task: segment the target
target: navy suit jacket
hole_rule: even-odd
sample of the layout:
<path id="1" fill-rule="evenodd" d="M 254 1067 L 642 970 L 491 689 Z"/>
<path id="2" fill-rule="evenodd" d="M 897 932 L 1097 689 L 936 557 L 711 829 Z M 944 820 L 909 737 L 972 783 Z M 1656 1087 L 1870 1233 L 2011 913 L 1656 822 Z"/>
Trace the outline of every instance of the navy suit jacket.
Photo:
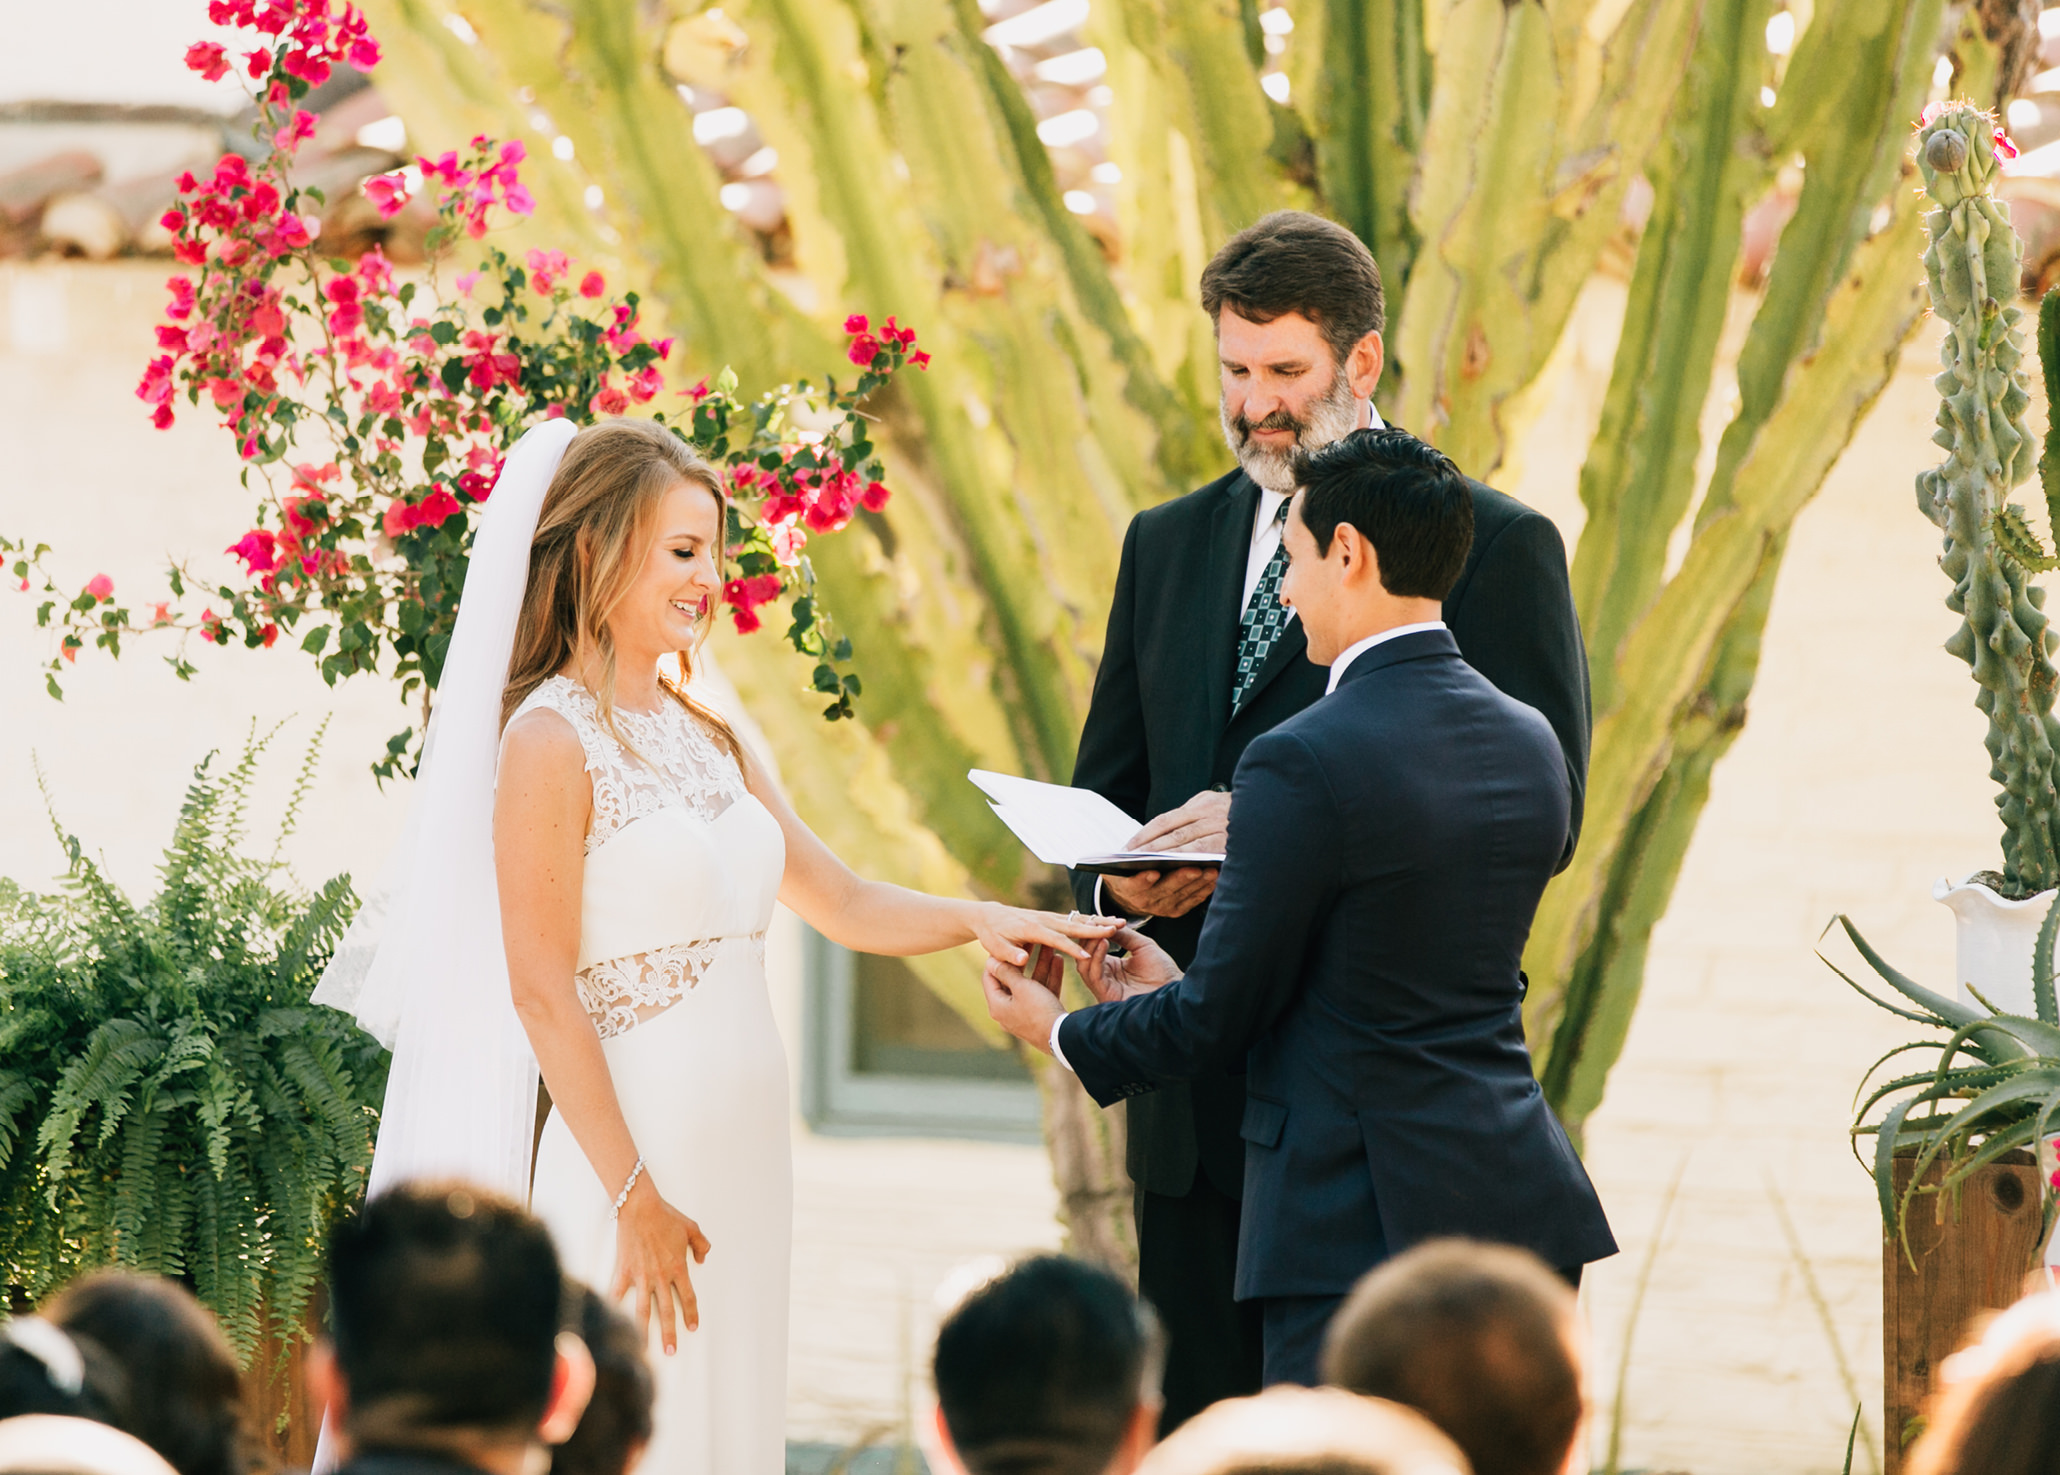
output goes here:
<path id="1" fill-rule="evenodd" d="M 1076 1012 L 1061 1024 L 1060 1050 L 1101 1105 L 1246 1061 L 1245 1175 L 1236 1296 L 1341 1295 L 1380 1260 L 1431 1237 L 1460 1235 L 1524 1246 L 1560 1268 L 1612 1255 L 1617 1247 L 1587 1175 L 1535 1081 L 1523 1034 L 1520 959 L 1540 896 L 1567 844 L 1571 806 L 1564 751 L 1540 713 L 1502 693 L 1464 662 L 1447 630 L 1398 636 L 1358 655 L 1335 692 L 1251 743 L 1235 771 L 1226 862 L 1191 967 L 1181 980 L 1146 996 Z"/>

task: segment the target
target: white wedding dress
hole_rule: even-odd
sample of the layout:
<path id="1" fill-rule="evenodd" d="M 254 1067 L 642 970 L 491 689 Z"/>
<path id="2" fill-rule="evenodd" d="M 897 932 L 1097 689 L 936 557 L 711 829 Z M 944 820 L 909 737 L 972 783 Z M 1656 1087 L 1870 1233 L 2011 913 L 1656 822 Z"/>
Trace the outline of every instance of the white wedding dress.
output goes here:
<path id="1" fill-rule="evenodd" d="M 792 1191 L 787 1069 L 764 978 L 764 939 L 784 870 L 784 837 L 772 816 L 747 790 L 739 767 L 703 725 L 669 699 L 655 715 L 615 710 L 616 741 L 586 689 L 562 675 L 544 682 L 517 712 L 548 708 L 569 723 L 581 741 L 594 800 L 586 846 L 577 988 L 600 1039 L 623 1114 L 653 1183 L 672 1206 L 697 1221 L 712 1246 L 706 1260 L 691 1271 L 701 1322 L 667 1358 L 653 1328 L 650 1350 L 657 1394 L 654 1438 L 639 1469 L 649 1475 L 779 1475 L 783 1471 Z M 615 1228 L 609 1212 L 620 1183 L 602 1183 L 555 1110 L 546 1121 L 536 1155 L 531 1206 L 553 1233 L 567 1272 L 606 1294 L 615 1275 Z"/>

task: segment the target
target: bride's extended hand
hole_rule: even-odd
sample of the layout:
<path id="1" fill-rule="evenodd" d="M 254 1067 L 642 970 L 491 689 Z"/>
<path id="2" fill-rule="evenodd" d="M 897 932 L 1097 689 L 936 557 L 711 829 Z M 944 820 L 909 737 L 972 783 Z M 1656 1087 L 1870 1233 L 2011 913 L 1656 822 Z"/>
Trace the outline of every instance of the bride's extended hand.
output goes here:
<path id="1" fill-rule="evenodd" d="M 1093 943 L 1079 971 L 1083 982 L 1099 1002 L 1111 1003 L 1148 993 L 1180 978 L 1183 974 L 1168 954 L 1142 933 L 1126 927 L 1109 938 Z M 1110 956 L 1111 942 L 1122 947 L 1127 956 Z"/>
<path id="2" fill-rule="evenodd" d="M 1069 916 L 1011 907 L 997 902 L 978 903 L 975 924 L 976 938 L 991 957 L 1020 968 L 1029 961 L 1029 948 L 1039 944 L 1085 964 L 1089 954 L 1085 944 L 1108 938 L 1122 926 L 1120 919 L 1094 917 L 1076 913 Z"/>
<path id="3" fill-rule="evenodd" d="M 677 1344 L 673 1309 L 677 1301 L 680 1323 L 689 1333 L 699 1328 L 698 1306 L 687 1262 L 703 1263 L 712 1246 L 697 1224 L 665 1201 L 646 1173 L 636 1183 L 618 1215 L 615 1285 L 610 1299 L 618 1302 L 625 1293 L 634 1290 L 640 1337 L 647 1342 L 651 1315 L 657 1313 L 665 1353 L 674 1354 Z"/>

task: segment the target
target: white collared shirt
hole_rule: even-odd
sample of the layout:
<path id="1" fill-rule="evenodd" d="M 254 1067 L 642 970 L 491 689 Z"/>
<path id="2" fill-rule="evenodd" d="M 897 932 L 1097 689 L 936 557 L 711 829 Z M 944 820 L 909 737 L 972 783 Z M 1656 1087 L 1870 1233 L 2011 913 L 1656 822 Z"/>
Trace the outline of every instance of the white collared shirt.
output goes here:
<path id="1" fill-rule="evenodd" d="M 1266 567 L 1283 536 L 1283 528 L 1277 520 L 1279 510 L 1290 494 L 1261 488 L 1249 546 L 1247 566 L 1238 608 L 1240 615 L 1249 604 Z M 1369 400 L 1365 406 L 1366 422 L 1359 428 L 1385 428 L 1384 422 Z"/>
<path id="2" fill-rule="evenodd" d="M 1331 664 L 1326 696 L 1335 691 L 1350 664 L 1364 652 L 1384 642 L 1412 634 L 1449 628 L 1442 619 L 1407 624 L 1387 629 L 1358 641 L 1341 653 Z"/>

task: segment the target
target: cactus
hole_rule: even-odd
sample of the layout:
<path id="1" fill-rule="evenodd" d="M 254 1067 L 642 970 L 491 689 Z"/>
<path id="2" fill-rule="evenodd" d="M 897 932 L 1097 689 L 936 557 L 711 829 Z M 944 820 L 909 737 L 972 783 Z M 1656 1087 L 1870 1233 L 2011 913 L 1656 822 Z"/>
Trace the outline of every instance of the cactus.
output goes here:
<path id="1" fill-rule="evenodd" d="M 1945 648 L 1969 664 L 1978 687 L 1977 705 L 1990 720 L 1987 739 L 2002 821 L 2005 890 L 2024 897 L 2060 884 L 2060 799 L 2054 784 L 2060 725 L 2053 716 L 2056 682 L 2042 588 L 2030 581 L 2039 566 L 2053 566 L 2009 495 L 2032 471 L 2032 443 L 2022 421 L 2028 403 L 2020 309 L 2005 304 L 2019 280 L 2022 245 L 1993 195 L 1997 166 L 1994 119 L 1969 104 L 1938 109 L 1918 134 L 1918 163 L 1933 208 L 1924 220 L 1930 241 L 1923 259 L 1935 313 L 1950 326 L 1942 344 L 1937 441 L 1949 455 L 1917 478 L 1918 507 L 1946 534 L 1940 564 L 1954 584 L 1946 604 L 1964 620 Z"/>

